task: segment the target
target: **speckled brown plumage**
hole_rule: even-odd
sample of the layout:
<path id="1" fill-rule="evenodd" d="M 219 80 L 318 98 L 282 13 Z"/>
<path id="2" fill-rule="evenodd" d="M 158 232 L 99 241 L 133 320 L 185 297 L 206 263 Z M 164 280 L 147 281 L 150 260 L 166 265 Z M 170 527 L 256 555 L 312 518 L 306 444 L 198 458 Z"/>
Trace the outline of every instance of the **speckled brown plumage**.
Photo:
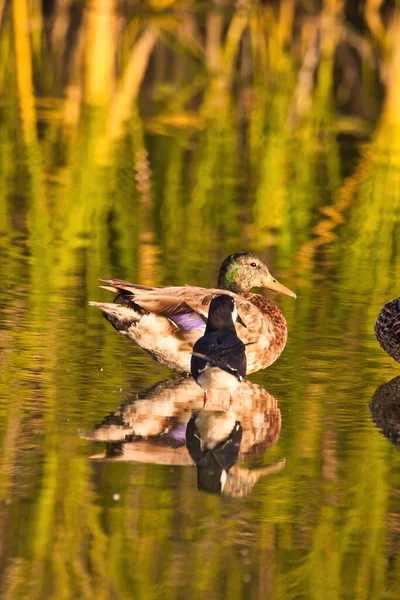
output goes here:
<path id="1" fill-rule="evenodd" d="M 247 368 L 248 373 L 260 370 L 269 366 L 277 359 L 285 347 L 288 333 L 286 320 L 277 305 L 260 294 L 253 294 L 249 292 L 244 292 L 239 296 L 247 302 L 240 306 L 240 315 L 243 319 L 249 331 L 257 332 L 258 330 L 268 341 L 268 348 L 265 342 L 262 347 L 262 340 L 257 340 L 256 348 L 252 349 L 250 345 L 247 349 L 247 353 L 252 357 L 252 369 Z M 260 356 L 256 357 L 260 350 Z"/>
<path id="2" fill-rule="evenodd" d="M 396 361 L 400 362 L 400 297 L 389 302 L 383 307 L 378 316 L 374 328 L 375 334 L 382 348 Z"/>

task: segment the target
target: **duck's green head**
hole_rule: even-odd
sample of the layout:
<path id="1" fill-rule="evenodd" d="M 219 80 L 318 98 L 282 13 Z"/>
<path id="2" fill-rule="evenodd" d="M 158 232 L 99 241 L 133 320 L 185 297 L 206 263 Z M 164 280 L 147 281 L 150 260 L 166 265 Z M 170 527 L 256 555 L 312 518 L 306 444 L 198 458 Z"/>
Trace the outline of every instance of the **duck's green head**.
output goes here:
<path id="1" fill-rule="evenodd" d="M 219 271 L 218 282 L 218 288 L 232 291 L 236 293 L 245 292 L 255 287 L 263 287 L 296 298 L 296 294 L 288 288 L 281 284 L 272 276 L 264 262 L 257 256 L 251 253 L 234 253 L 224 260 Z"/>

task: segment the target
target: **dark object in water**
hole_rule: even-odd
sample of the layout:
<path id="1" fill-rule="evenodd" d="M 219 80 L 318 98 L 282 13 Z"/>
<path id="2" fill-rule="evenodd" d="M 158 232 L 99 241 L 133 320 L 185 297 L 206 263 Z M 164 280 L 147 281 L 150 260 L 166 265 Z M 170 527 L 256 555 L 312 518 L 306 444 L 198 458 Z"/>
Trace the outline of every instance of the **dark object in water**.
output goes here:
<path id="1" fill-rule="evenodd" d="M 400 449 L 400 376 L 398 376 L 387 383 L 379 387 L 375 392 L 369 406 L 372 419 L 377 427 L 382 430 L 383 435 L 388 438 L 390 442 Z"/>

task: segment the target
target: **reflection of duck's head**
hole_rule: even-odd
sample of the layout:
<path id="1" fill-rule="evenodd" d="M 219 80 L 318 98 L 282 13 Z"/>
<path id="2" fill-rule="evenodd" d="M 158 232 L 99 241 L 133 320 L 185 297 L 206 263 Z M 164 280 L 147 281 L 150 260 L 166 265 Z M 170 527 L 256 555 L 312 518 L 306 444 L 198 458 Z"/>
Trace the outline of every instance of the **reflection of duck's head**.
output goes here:
<path id="1" fill-rule="evenodd" d="M 235 464 L 229 472 L 224 490 L 224 495 L 237 498 L 246 496 L 250 494 L 259 479 L 267 475 L 271 475 L 279 472 L 286 466 L 286 459 L 284 458 L 263 467 L 249 469 Z"/>
<path id="2" fill-rule="evenodd" d="M 372 419 L 377 427 L 381 429 L 383 433 L 394 445 L 400 449 L 400 375 L 387 383 L 379 387 L 375 392 L 369 405 Z"/>
<path id="3" fill-rule="evenodd" d="M 227 471 L 237 462 L 242 436 L 242 428 L 232 411 L 211 411 L 201 410 L 194 413 L 192 417 L 188 422 L 186 430 L 186 445 L 189 453 L 197 467 L 197 481 L 198 489 L 204 491 L 215 494 L 221 494 L 227 479 Z"/>
<path id="4" fill-rule="evenodd" d="M 375 334 L 382 348 L 396 361 L 400 362 L 400 297 L 386 303 L 379 313 L 374 328 Z"/>

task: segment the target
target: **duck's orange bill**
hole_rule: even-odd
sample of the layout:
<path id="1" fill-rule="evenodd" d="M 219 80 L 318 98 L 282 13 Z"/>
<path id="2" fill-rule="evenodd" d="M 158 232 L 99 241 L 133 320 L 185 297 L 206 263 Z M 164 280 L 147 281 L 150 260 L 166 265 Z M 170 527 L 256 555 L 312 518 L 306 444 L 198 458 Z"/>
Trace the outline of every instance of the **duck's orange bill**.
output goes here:
<path id="1" fill-rule="evenodd" d="M 295 293 L 285 286 L 280 283 L 269 273 L 267 277 L 265 279 L 263 287 L 267 288 L 279 293 L 296 298 L 297 297 Z"/>

